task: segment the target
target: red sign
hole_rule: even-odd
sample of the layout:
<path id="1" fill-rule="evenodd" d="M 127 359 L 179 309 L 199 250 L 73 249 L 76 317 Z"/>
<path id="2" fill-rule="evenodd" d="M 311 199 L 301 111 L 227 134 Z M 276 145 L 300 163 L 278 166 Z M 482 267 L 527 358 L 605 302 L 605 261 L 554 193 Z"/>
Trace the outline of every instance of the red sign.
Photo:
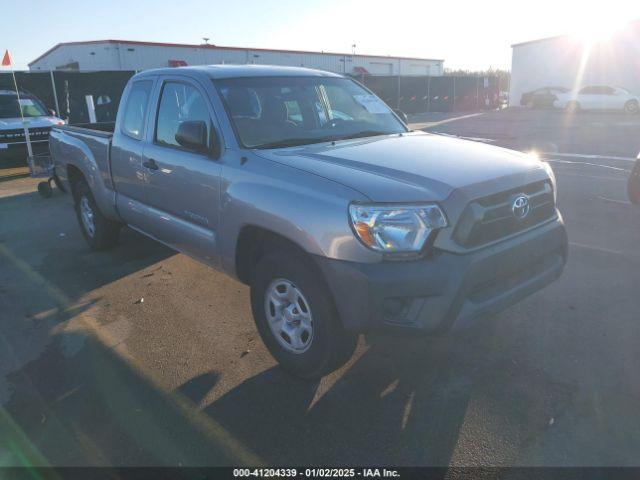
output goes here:
<path id="1" fill-rule="evenodd" d="M 168 61 L 169 67 L 178 67 L 187 66 L 187 62 L 184 60 L 171 59 Z"/>
<path id="2" fill-rule="evenodd" d="M 3 66 L 10 66 L 11 64 L 11 56 L 8 50 L 6 50 L 1 64 Z"/>

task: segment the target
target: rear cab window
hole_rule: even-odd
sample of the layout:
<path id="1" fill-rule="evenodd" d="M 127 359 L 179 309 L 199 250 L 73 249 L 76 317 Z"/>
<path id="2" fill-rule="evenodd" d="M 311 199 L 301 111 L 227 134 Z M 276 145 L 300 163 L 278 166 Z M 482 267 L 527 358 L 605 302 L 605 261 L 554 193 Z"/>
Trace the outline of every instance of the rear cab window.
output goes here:
<path id="1" fill-rule="evenodd" d="M 122 128 L 122 133 L 134 139 L 139 140 L 143 139 L 146 118 L 147 114 L 150 95 L 153 84 L 152 80 L 143 80 L 134 82 L 129 93 L 125 107 Z"/>

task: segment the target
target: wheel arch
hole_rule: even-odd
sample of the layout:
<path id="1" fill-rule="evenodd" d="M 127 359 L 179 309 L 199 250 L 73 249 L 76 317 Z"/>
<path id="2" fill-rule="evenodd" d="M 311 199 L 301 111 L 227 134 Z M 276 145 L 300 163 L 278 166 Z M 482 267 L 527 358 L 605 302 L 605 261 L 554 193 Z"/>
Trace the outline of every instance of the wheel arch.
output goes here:
<path id="1" fill-rule="evenodd" d="M 236 240 L 234 261 L 235 273 L 236 277 L 242 282 L 246 284 L 250 283 L 252 270 L 263 257 L 270 252 L 277 250 L 288 250 L 299 254 L 306 255 L 310 254 L 306 250 L 295 241 L 273 231 L 258 225 L 248 224 L 241 228 Z"/>
<path id="2" fill-rule="evenodd" d="M 67 164 L 66 167 L 67 180 L 69 184 L 70 191 L 74 199 L 76 198 L 77 190 L 77 185 L 79 181 L 84 180 L 86 181 L 86 177 L 79 167 L 73 164 Z"/>

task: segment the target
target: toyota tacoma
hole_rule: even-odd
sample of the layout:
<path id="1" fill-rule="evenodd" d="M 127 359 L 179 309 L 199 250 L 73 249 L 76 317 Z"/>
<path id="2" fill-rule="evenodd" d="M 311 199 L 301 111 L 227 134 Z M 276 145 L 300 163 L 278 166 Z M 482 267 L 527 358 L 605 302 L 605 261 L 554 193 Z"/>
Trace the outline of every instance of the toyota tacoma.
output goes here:
<path id="1" fill-rule="evenodd" d="M 50 148 L 58 177 L 71 195 L 82 232 L 92 250 L 114 247 L 123 224 L 249 284 L 252 309 L 257 328 L 268 349 L 285 369 L 303 378 L 317 377 L 342 366 L 353 353 L 359 333 L 393 328 L 433 334 L 466 328 L 543 288 L 561 275 L 567 258 L 567 238 L 562 218 L 556 206 L 556 181 L 548 164 L 528 155 L 480 143 L 410 130 L 395 112 L 357 81 L 335 74 L 301 68 L 225 65 L 148 70 L 131 78 L 122 97 L 115 124 L 57 126 L 51 131 Z"/>

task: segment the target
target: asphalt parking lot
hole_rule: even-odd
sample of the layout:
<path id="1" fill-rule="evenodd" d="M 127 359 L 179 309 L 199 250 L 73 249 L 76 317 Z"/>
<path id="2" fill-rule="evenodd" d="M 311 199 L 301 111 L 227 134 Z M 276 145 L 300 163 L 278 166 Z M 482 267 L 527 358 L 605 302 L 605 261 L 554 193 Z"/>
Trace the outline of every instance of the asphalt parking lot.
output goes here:
<path id="1" fill-rule="evenodd" d="M 315 383 L 295 380 L 280 370 L 262 345 L 251 317 L 246 287 L 127 229 L 118 247 L 111 252 L 89 253 L 66 197 L 58 192 L 48 201 L 35 194 L 35 181 L 29 178 L 0 182 L 0 465 L 235 465 L 239 464 L 302 465 L 640 465 L 639 367 L 640 363 L 640 210 L 626 202 L 626 175 L 640 147 L 640 116 L 584 113 L 570 117 L 558 112 L 516 110 L 486 113 L 452 121 L 448 118 L 426 119 L 420 128 L 537 153 L 550 160 L 558 178 L 560 207 L 566 221 L 570 240 L 570 259 L 561 280 L 463 335 L 440 338 L 362 338 L 356 355 L 345 367 Z"/>

